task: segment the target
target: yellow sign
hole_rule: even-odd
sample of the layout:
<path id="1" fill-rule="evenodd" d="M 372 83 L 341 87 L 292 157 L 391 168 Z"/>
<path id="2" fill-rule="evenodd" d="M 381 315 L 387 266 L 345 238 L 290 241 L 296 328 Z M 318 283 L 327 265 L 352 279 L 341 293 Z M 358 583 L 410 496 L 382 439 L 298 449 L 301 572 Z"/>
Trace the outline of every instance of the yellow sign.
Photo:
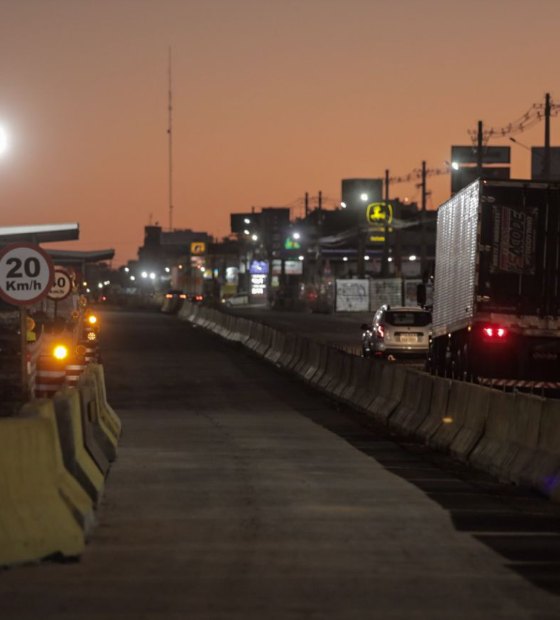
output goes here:
<path id="1" fill-rule="evenodd" d="M 192 242 L 191 245 L 191 254 L 194 255 L 198 255 L 205 254 L 206 250 L 206 243 L 204 242 Z"/>
<path id="2" fill-rule="evenodd" d="M 390 224 L 393 220 L 393 214 L 392 205 L 384 202 L 374 202 L 376 203 L 371 203 L 367 206 L 366 215 L 367 221 L 371 224 L 384 224 L 382 225 Z"/>

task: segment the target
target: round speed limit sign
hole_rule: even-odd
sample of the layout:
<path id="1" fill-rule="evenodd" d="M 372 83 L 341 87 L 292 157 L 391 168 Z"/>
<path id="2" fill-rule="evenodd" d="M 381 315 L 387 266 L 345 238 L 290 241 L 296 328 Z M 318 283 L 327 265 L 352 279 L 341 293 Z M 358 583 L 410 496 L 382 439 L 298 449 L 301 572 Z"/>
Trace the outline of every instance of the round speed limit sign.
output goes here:
<path id="1" fill-rule="evenodd" d="M 27 243 L 17 243 L 6 247 L 0 251 L 0 296 L 9 303 L 17 306 L 34 304 L 48 294 L 54 280 L 54 267 L 52 261 L 46 252 L 39 246 Z"/>
<path id="2" fill-rule="evenodd" d="M 69 296 L 73 289 L 73 283 L 72 279 L 68 273 L 61 269 L 55 267 L 53 284 L 48 294 L 48 298 L 55 301 L 60 301 L 65 299 Z"/>

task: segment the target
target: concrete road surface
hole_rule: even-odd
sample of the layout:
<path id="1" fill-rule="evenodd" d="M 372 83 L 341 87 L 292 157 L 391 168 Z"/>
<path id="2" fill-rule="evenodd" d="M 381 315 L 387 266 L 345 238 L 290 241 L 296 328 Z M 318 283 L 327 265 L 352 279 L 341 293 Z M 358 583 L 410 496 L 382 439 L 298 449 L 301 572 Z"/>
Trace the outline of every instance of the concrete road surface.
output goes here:
<path id="1" fill-rule="evenodd" d="M 551 619 L 560 617 L 560 563 L 559 510 L 553 504 L 467 471 L 415 444 L 398 446 L 382 431 L 370 428 L 359 414 L 338 409 L 322 396 L 237 347 L 166 315 L 113 312 L 102 314 L 100 322 L 110 400 L 123 419 L 124 431 L 119 457 L 112 469 L 94 537 L 80 562 L 18 568 L 0 573 L 0 619 L 5 620 L 97 620 L 442 619 Z"/>

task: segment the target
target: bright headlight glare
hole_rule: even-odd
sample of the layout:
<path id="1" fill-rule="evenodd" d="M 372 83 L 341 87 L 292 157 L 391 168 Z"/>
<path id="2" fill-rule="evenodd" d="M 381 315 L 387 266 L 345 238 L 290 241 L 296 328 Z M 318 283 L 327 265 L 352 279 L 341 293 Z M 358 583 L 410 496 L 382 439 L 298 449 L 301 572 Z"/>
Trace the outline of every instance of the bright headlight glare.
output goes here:
<path id="1" fill-rule="evenodd" d="M 90 315 L 88 318 L 88 322 L 92 325 L 96 323 L 97 323 L 97 319 L 94 315 Z"/>
<path id="2" fill-rule="evenodd" d="M 89 332 L 87 335 L 87 339 L 90 341 L 94 341 L 97 339 L 97 335 L 93 332 Z"/>

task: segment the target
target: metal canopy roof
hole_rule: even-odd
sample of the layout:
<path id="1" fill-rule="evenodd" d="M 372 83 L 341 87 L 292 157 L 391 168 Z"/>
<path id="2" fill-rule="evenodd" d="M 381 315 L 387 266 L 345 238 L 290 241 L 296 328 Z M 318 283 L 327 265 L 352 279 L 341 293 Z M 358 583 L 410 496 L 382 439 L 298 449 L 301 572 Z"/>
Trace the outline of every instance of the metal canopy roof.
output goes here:
<path id="1" fill-rule="evenodd" d="M 39 243 L 43 243 L 75 240 L 79 239 L 79 223 L 65 223 L 63 224 L 54 224 L 36 225 L 20 226 L 0 227 L 0 245 L 19 242 Z"/>
<path id="2" fill-rule="evenodd" d="M 55 262 L 68 263 L 92 263 L 107 260 L 113 260 L 115 253 L 114 249 L 97 250 L 93 251 L 84 251 L 62 250 L 45 248 L 46 251 Z"/>

